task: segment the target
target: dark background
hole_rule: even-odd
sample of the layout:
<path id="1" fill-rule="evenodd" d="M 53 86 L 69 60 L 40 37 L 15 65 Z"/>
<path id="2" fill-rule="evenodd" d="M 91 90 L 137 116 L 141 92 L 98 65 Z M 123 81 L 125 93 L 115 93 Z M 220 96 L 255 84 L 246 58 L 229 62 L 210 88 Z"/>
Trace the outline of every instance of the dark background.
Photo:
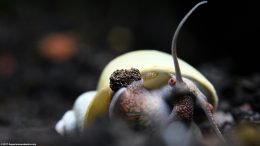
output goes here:
<path id="1" fill-rule="evenodd" d="M 107 41 L 107 36 L 110 30 L 118 26 L 128 29 L 132 34 L 133 40 L 128 50 L 147 49 L 156 49 L 168 52 L 174 30 L 181 19 L 191 7 L 199 1 L 149 1 L 145 2 L 133 1 L 88 1 L 78 0 L 73 2 L 69 1 L 36 1 L 30 0 L 25 2 L 19 1 L 2 1 L 0 6 L 1 48 L 1 52 L 10 52 L 20 56 L 34 53 L 37 47 L 36 44 L 42 36 L 52 32 L 71 32 L 77 35 L 81 43 L 101 49 L 110 50 Z M 196 66 L 206 61 L 214 61 L 219 59 L 225 57 L 239 64 L 235 66 L 239 73 L 250 73 L 260 70 L 252 66 L 257 65 L 257 46 L 259 46 L 257 41 L 259 30 L 259 9 L 256 2 L 246 1 L 210 1 L 207 5 L 201 7 L 189 20 L 185 25 L 180 36 L 178 47 L 179 57 Z M 247 63 L 242 68 L 242 64 Z"/>
<path id="2" fill-rule="evenodd" d="M 61 0 L 57 1 L 49 0 L 39 1 L 31 0 L 25 1 L 15 0 L 11 1 L 4 0 L 0 2 L 0 128 L 0 136 L 5 140 L 16 134 L 29 136 L 33 133 L 49 131 L 66 110 L 71 107 L 75 98 L 85 91 L 95 89 L 98 78 L 104 66 L 112 59 L 118 55 L 132 50 L 149 49 L 155 49 L 170 53 L 171 39 L 176 27 L 185 14 L 199 1 L 170 0 L 166 1 L 135 1 L 119 0 L 103 1 L 99 0 L 91 1 L 78 0 L 72 1 Z M 214 84 L 221 94 L 222 85 L 230 84 L 230 79 L 221 77 L 241 78 L 259 74 L 258 60 L 259 38 L 260 27 L 258 19 L 260 18 L 259 6 L 256 2 L 244 1 L 211 1 L 206 5 L 200 7 L 184 25 L 178 40 L 178 56 L 202 71 L 210 72 L 214 79 L 219 79 Z M 56 47 L 45 47 L 49 42 L 45 40 L 54 36 L 64 36 L 72 44 L 68 49 L 74 51 L 67 56 L 53 56 L 43 51 L 49 49 L 51 50 Z M 220 70 L 211 73 L 211 65 Z M 24 134 L 25 128 L 28 133 Z M 63 44 L 68 43 L 63 40 Z"/>

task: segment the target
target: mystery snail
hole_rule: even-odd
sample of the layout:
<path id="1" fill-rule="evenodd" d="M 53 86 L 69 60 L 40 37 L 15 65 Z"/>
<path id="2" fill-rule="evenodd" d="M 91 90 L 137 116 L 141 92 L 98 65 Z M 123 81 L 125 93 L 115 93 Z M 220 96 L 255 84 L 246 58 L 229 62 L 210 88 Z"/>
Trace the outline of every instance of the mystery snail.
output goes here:
<path id="1" fill-rule="evenodd" d="M 207 2 L 203 1 L 193 7 L 185 16 L 179 24 L 174 34 L 172 42 L 172 55 L 158 51 L 152 50 L 142 50 L 130 52 L 117 57 L 108 64 L 104 69 L 100 77 L 96 91 L 90 91 L 83 94 L 75 101 L 73 109 L 65 113 L 62 119 L 57 123 L 55 128 L 57 132 L 63 135 L 70 134 L 77 132 L 81 132 L 99 117 L 106 116 L 111 120 L 119 118 L 125 120 L 133 128 L 139 130 L 154 128 L 158 126 L 164 126 L 175 121 L 181 121 L 190 126 L 193 116 L 194 106 L 199 106 L 205 113 L 213 129 L 219 138 L 224 141 L 224 139 L 215 122 L 212 111 L 217 108 L 218 100 L 216 92 L 213 86 L 200 72 L 184 61 L 177 58 L 176 43 L 179 32 L 184 23 L 194 10 L 201 5 Z"/>

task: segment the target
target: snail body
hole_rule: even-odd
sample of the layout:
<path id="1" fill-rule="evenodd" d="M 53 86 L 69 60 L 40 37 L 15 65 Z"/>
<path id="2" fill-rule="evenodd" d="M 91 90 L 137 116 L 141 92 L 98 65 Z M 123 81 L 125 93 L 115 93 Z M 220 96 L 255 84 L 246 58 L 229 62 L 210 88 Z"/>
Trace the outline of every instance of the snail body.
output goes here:
<path id="1" fill-rule="evenodd" d="M 112 121 L 118 119 L 124 120 L 133 128 L 137 130 L 151 129 L 164 126 L 176 121 L 181 121 L 190 126 L 193 119 L 194 106 L 197 105 L 202 108 L 208 119 L 213 129 L 219 138 L 224 142 L 225 141 L 215 122 L 212 111 L 217 108 L 218 98 L 215 89 L 211 83 L 198 71 L 193 67 L 181 59 L 177 58 L 176 43 L 179 32 L 184 23 L 194 10 L 201 5 L 207 2 L 203 1 L 196 5 L 187 13 L 178 26 L 174 34 L 172 42 L 172 55 L 154 50 L 143 50 L 130 52 L 119 56 L 114 59 L 106 66 L 101 74 L 96 91 L 91 94 L 85 93 L 90 97 L 79 104 L 75 103 L 73 110 L 76 116 L 72 121 L 70 126 L 62 125 L 56 127 L 56 131 L 65 131 L 60 129 L 68 127 L 68 132 L 78 129 L 82 131 L 87 127 L 91 126 L 96 119 L 100 117 L 107 117 Z M 64 118 L 58 123 L 66 123 Z"/>
<path id="2" fill-rule="evenodd" d="M 124 54 L 115 58 L 106 66 L 101 74 L 97 87 L 97 93 L 92 102 L 88 107 L 86 111 L 85 120 L 85 126 L 87 127 L 95 118 L 100 116 L 109 115 L 109 107 L 113 96 L 113 92 L 109 86 L 109 79 L 111 75 L 115 70 L 123 68 L 129 69 L 134 67 L 140 71 L 144 86 L 148 90 L 155 90 L 160 88 L 168 84 L 168 80 L 175 74 L 174 62 L 172 60 L 172 56 L 166 53 L 154 50 L 138 50 L 140 51 L 135 51 Z M 179 58 L 180 67 L 182 71 L 183 76 L 190 79 L 197 84 L 208 98 L 208 99 L 215 108 L 218 102 L 218 98 L 215 90 L 212 84 L 198 71 L 193 67 L 184 61 Z"/>
<path id="3" fill-rule="evenodd" d="M 94 122 L 96 118 L 104 116 L 109 116 L 109 110 L 110 106 L 113 96 L 113 92 L 109 86 L 109 79 L 112 73 L 116 70 L 120 68 L 136 68 L 140 71 L 144 86 L 148 90 L 155 90 L 163 87 L 168 84 L 168 81 L 175 73 L 174 63 L 170 54 L 159 51 L 153 50 L 140 50 L 136 51 L 133 51 L 119 56 L 114 59 L 106 66 L 102 72 L 97 86 L 97 90 L 93 91 L 87 92 L 78 97 L 74 105 L 72 110 L 76 116 L 82 118 L 76 118 L 74 125 L 76 131 L 83 131 L 83 129 L 89 126 Z M 183 76 L 193 81 L 204 93 L 208 99 L 208 100 L 215 108 L 217 107 L 218 99 L 215 88 L 213 86 L 200 72 L 190 65 L 184 61 L 180 59 L 178 59 Z M 167 104 L 163 110 L 162 118 L 166 118 L 165 114 L 170 112 Z M 55 130 L 62 134 L 66 133 L 64 130 Z M 67 130 L 67 133 L 70 133 L 74 130 Z M 60 125 L 60 127 L 55 129 L 67 129 L 65 128 L 59 128 L 63 126 Z M 160 102 L 162 104 L 166 104 L 161 101 Z M 65 121 L 64 119 L 60 121 Z M 79 100 L 83 98 L 83 100 Z"/>
<path id="4" fill-rule="evenodd" d="M 112 122 L 115 120 L 121 119 L 125 121 L 131 128 L 138 131 L 149 130 L 153 130 L 153 131 L 161 125 L 163 125 L 164 121 L 166 120 L 170 113 L 170 108 L 164 100 L 160 97 L 153 94 L 146 89 L 143 85 L 142 81 L 140 80 L 141 81 L 136 81 L 132 83 L 126 88 L 121 88 L 113 97 L 109 107 L 109 117 Z"/>

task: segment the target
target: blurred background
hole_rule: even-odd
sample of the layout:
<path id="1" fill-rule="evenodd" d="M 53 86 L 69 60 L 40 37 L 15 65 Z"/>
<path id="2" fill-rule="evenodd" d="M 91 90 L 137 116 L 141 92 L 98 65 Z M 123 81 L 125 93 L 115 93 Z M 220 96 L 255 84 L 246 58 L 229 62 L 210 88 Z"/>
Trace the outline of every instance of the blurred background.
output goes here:
<path id="1" fill-rule="evenodd" d="M 176 27 L 185 14 L 199 1 L 168 0 L 154 1 L 136 1 L 118 0 L 102 1 L 76 0 L 72 1 L 64 0 L 48 0 L 40 1 L 30 0 L 26 1 L 12 0 L 0 0 L 0 138 L 7 140 L 15 134 L 27 137 L 32 133 L 45 131 L 49 133 L 56 121 L 61 117 L 63 113 L 71 107 L 76 97 L 88 90 L 94 90 L 97 84 L 98 78 L 104 66 L 113 58 L 128 51 L 144 49 L 154 49 L 170 53 L 171 39 Z M 230 90 L 238 91 L 230 86 L 236 79 L 247 78 L 255 82 L 251 85 L 258 101 L 259 97 L 258 86 L 260 82 L 258 58 L 260 25 L 258 19 L 260 18 L 259 5 L 248 1 L 214 1 L 209 0 L 208 4 L 203 6 L 192 15 L 181 31 L 178 43 L 178 56 L 203 72 L 216 86 L 221 95 L 230 96 Z M 259 111 L 259 102 L 255 102 L 255 106 Z M 30 131 L 25 135 L 24 131 Z"/>

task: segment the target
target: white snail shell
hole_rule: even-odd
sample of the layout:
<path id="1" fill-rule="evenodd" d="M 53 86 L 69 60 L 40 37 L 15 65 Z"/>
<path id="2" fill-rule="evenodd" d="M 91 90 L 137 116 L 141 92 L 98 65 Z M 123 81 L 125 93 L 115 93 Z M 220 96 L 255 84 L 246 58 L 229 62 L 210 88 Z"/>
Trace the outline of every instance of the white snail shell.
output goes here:
<path id="1" fill-rule="evenodd" d="M 83 132 L 84 128 L 84 118 L 87 108 L 91 102 L 94 97 L 96 93 L 96 91 L 89 91 L 80 95 L 76 100 L 74 104 L 72 109 L 66 112 L 63 116 L 57 123 L 55 126 L 55 130 L 61 135 L 70 135 L 74 134 L 78 132 Z"/>

